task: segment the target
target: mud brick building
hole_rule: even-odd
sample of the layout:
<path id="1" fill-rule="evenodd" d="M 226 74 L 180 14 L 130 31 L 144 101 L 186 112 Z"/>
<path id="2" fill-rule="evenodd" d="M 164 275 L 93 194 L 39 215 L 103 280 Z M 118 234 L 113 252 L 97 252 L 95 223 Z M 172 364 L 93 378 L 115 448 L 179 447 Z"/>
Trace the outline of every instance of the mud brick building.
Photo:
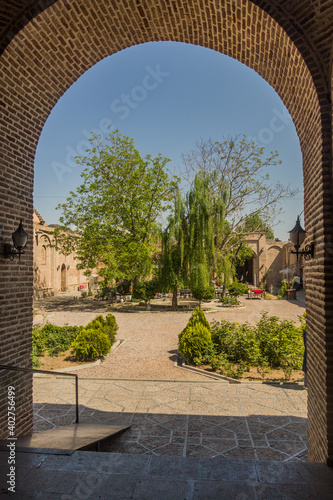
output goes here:
<path id="1" fill-rule="evenodd" d="M 77 260 L 74 254 L 66 255 L 60 253 L 56 248 L 51 246 L 54 242 L 53 234 L 54 227 L 48 225 L 42 218 L 38 212 L 34 209 L 33 216 L 33 260 L 34 280 L 33 284 L 34 292 L 34 298 L 37 299 L 57 295 L 61 293 L 66 293 L 77 292 L 87 287 L 87 279 L 82 270 L 77 269 Z"/>
<path id="2" fill-rule="evenodd" d="M 294 249 L 293 245 L 289 242 L 267 239 L 265 233 L 246 233 L 246 240 L 248 245 L 253 251 L 253 256 L 246 261 L 245 265 L 238 269 L 238 279 L 242 276 L 245 281 L 256 286 L 266 284 L 267 290 L 276 291 L 280 287 L 283 279 L 288 277 L 279 271 L 287 268 L 293 271 L 303 279 L 304 261 L 300 255 L 297 263 L 296 255 L 290 252 Z"/>
<path id="3" fill-rule="evenodd" d="M 28 234 L 33 235 L 33 185 L 34 155 L 42 128 L 50 112 L 63 93 L 87 70 L 103 58 L 133 45 L 150 41 L 172 40 L 204 46 L 228 55 L 251 67 L 273 87 L 289 110 L 297 131 L 303 157 L 305 221 L 307 241 L 315 244 L 314 258 L 305 264 L 308 346 L 308 397 L 309 455 L 311 461 L 333 463 L 333 195 L 332 162 L 333 0 L 130 0 L 8 0 L 0 3 L 0 126 L 1 130 L 0 161 L 0 253 L 21 219 Z M 2 362 L 26 367 L 30 366 L 33 282 L 34 276 L 32 247 L 30 244 L 23 259 L 11 261 L 0 256 L 0 349 Z M 6 429 L 6 386 L 8 382 L 16 386 L 17 410 L 17 434 L 25 434 L 32 429 L 32 380 L 30 375 L 9 374 L 2 376 L 0 417 L 1 429 Z"/>

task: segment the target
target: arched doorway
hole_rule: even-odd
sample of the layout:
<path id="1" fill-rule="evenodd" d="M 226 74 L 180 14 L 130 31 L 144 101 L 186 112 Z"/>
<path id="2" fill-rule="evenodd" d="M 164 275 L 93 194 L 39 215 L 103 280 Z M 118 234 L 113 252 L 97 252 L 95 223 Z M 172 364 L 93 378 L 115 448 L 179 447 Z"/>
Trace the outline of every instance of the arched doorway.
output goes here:
<path id="1" fill-rule="evenodd" d="M 332 253 L 329 249 L 333 236 L 332 199 L 332 126 L 331 101 L 332 93 L 331 42 L 333 5 L 331 1 L 319 4 L 310 0 L 295 3 L 273 0 L 269 3 L 261 0 L 222 0 L 206 5 L 186 0 L 175 2 L 160 0 L 139 1 L 134 4 L 123 0 L 116 3 L 101 0 L 98 10 L 93 0 L 53 0 L 44 3 L 36 0 L 27 7 L 19 1 L 4 13 L 0 80 L 2 88 L 1 118 L 3 158 L 1 183 L 5 197 L 1 210 L 6 229 L 0 237 L 0 243 L 5 243 L 21 217 L 28 233 L 32 235 L 32 195 L 34 154 L 43 125 L 57 100 L 75 80 L 94 64 L 105 57 L 132 45 L 149 41 L 172 40 L 202 45 L 233 57 L 257 71 L 278 93 L 291 114 L 299 136 L 304 162 L 305 219 L 308 241 L 316 241 L 315 258 L 306 265 L 308 338 L 309 420 L 309 438 L 310 460 L 332 461 L 333 437 L 329 431 L 330 409 L 333 403 L 333 380 L 330 376 L 333 362 L 333 297 L 329 290 L 333 279 Z M 27 347 L 20 361 L 22 366 L 30 365 L 32 282 L 32 250 L 27 249 L 24 261 L 10 263 L 0 260 L 0 269 L 3 279 L 2 320 L 1 330 L 11 335 L 11 348 L 3 344 L 3 360 L 8 363 L 15 362 L 23 344 Z M 26 376 L 25 383 L 21 380 L 17 397 L 22 399 L 22 413 L 31 415 L 31 380 Z M 24 321 L 12 321 L 17 312 L 11 298 L 19 288 L 24 294 L 19 307 L 27 311 Z M 23 434 L 31 430 L 31 419 L 18 417 L 17 432 Z M 12 271 L 18 269 L 24 277 L 23 284 L 11 281 Z M 5 418 L 5 407 L 1 406 L 1 419 Z M 23 399 L 28 392 L 30 398 Z"/>
<path id="2" fill-rule="evenodd" d="M 67 288 L 67 274 L 66 265 L 64 264 L 62 264 L 61 269 L 61 292 L 66 292 Z"/>
<path id="3" fill-rule="evenodd" d="M 256 274 L 254 272 L 254 260 L 257 259 L 257 255 L 255 253 L 254 255 L 245 261 L 243 265 L 237 267 L 237 277 L 239 281 L 243 281 L 247 283 L 255 286 L 259 284 L 258 283 L 256 278 Z"/>

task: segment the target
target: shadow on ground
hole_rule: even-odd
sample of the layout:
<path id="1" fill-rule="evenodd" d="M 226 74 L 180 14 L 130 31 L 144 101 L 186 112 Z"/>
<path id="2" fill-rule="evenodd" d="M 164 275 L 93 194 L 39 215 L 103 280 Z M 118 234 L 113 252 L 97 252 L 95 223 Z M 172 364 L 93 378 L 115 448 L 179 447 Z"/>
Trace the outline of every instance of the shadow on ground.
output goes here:
<path id="1" fill-rule="evenodd" d="M 250 415 L 245 417 L 225 415 L 175 414 L 118 412 L 103 411 L 80 405 L 80 422 L 98 422 L 132 426 L 121 435 L 102 441 L 100 451 L 106 452 L 144 454 L 160 456 L 213 458 L 218 457 L 233 459 L 269 460 L 307 462 L 307 422 L 304 418 L 288 416 L 266 415 Z M 75 405 L 57 404 L 34 404 L 34 431 L 36 432 L 70 424 L 75 422 Z"/>

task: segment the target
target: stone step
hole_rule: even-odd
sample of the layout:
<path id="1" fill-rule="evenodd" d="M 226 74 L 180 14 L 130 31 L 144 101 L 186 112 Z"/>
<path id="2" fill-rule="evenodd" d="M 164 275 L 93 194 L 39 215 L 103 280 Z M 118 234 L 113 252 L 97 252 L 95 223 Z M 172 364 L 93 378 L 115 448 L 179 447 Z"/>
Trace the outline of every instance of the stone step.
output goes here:
<path id="1" fill-rule="evenodd" d="M 160 500 L 272 500 L 276 499 L 301 500 L 310 499 L 327 500 L 332 498 L 333 484 L 333 469 L 323 464 L 242 460 L 231 460 L 219 458 L 183 458 L 143 455 L 75 451 L 70 455 L 58 455 L 16 452 L 16 494 L 15 498 L 51 500 L 82 499 L 112 499 L 127 500 L 131 499 Z M 3 489 L 0 498 L 8 498 L 6 485 L 8 470 L 8 452 L 0 452 L 0 483 Z"/>
<path id="2" fill-rule="evenodd" d="M 81 450 L 89 447 L 93 447 L 98 451 L 101 442 L 111 437 L 123 432 L 131 426 L 96 423 L 77 423 L 40 432 L 25 436 L 19 437 L 15 440 L 15 447 L 17 451 L 48 453 L 69 454 L 76 450 Z M 0 450 L 6 450 L 8 440 L 2 440 L 0 443 Z"/>

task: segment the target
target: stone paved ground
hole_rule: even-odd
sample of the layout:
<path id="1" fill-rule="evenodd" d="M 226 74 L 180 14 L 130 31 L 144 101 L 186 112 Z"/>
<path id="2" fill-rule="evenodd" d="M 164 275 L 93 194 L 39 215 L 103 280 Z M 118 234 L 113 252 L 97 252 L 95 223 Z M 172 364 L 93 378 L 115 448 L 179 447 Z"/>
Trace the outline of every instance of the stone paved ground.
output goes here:
<path id="1" fill-rule="evenodd" d="M 220 381 L 213 381 L 175 366 L 175 356 L 179 333 L 188 321 L 189 313 L 127 313 L 117 312 L 116 318 L 119 325 L 118 338 L 125 339 L 124 343 L 98 366 L 77 371 L 80 381 L 80 420 L 87 422 L 97 421 L 132 425 L 131 429 L 111 443 L 105 443 L 104 449 L 116 452 L 183 457 L 216 457 L 258 460 L 307 461 L 307 394 L 301 385 L 278 386 L 252 383 L 235 385 Z M 39 431 L 74 422 L 75 417 L 73 381 L 69 378 L 43 377 L 34 376 L 35 430 Z M 305 309 L 304 293 L 299 293 L 297 301 L 259 300 L 241 299 L 245 308 L 228 310 L 217 307 L 218 312 L 211 312 L 208 316 L 209 320 L 227 318 L 233 321 L 248 321 L 253 324 L 260 318 L 260 312 L 265 309 L 269 314 L 296 321 Z M 39 315 L 34 319 L 39 322 L 47 320 L 60 325 L 67 324 L 86 325 L 96 314 L 106 312 L 105 307 L 95 302 L 68 303 L 65 307 L 45 301 L 39 303 Z"/>
<path id="2" fill-rule="evenodd" d="M 220 382 L 183 381 L 169 382 L 146 380 L 105 380 L 84 378 L 79 383 L 80 422 L 104 422 L 124 424 L 131 424 L 131 428 L 115 441 L 105 443 L 104 451 L 185 457 L 217 457 L 258 460 L 307 461 L 307 433 L 306 414 L 307 394 L 302 386 L 294 385 L 278 386 L 252 383 L 237 385 Z M 71 379 L 34 376 L 35 430 L 38 431 L 75 422 L 74 384 Z"/>

